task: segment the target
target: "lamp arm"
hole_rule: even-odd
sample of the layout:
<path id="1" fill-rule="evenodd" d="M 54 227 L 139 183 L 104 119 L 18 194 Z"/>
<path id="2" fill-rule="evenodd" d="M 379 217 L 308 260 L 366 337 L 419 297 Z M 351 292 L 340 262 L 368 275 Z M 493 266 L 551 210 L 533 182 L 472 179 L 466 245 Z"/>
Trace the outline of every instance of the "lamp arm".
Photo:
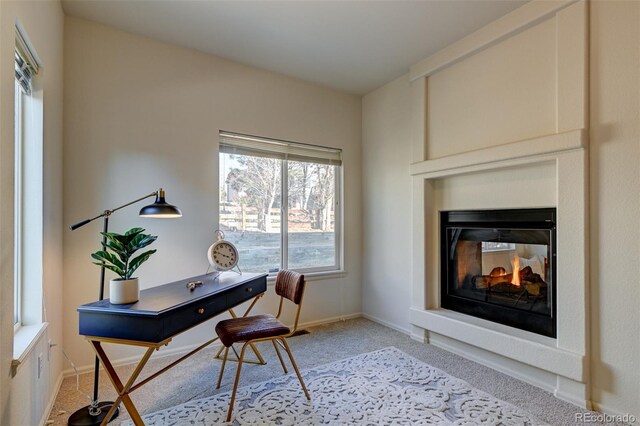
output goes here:
<path id="1" fill-rule="evenodd" d="M 97 219 L 110 216 L 112 213 L 128 206 L 134 204 L 147 198 L 153 197 L 158 195 L 160 191 L 154 191 L 154 192 L 115 208 L 114 209 L 106 210 L 98 216 L 88 219 L 86 219 L 70 226 L 70 229 L 73 230 L 77 229 Z"/>
<path id="2" fill-rule="evenodd" d="M 134 204 L 147 198 L 154 197 L 158 195 L 159 191 L 155 191 L 150 194 L 146 195 L 135 200 L 115 208 L 104 212 L 103 215 L 108 212 L 109 215 L 114 212 L 119 210 L 130 205 Z"/>

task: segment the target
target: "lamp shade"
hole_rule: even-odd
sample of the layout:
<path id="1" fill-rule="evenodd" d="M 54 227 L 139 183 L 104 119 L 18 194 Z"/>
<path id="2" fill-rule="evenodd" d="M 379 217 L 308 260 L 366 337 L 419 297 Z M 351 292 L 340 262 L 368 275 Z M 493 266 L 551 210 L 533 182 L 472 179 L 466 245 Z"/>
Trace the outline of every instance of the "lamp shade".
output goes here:
<path id="1" fill-rule="evenodd" d="M 180 209 L 174 205 L 168 204 L 165 200 L 165 191 L 161 189 L 157 193 L 155 202 L 142 208 L 139 213 L 139 216 L 143 217 L 160 218 L 174 218 L 181 217 L 182 213 Z"/>

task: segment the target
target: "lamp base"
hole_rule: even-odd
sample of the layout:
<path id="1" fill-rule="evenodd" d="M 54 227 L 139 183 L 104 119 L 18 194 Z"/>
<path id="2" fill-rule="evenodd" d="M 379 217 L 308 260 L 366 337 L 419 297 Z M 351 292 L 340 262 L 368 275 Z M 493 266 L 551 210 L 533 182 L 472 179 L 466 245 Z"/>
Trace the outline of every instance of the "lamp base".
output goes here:
<path id="1" fill-rule="evenodd" d="M 98 405 L 101 411 L 99 415 L 91 415 L 89 411 L 90 406 L 86 406 L 76 411 L 69 417 L 68 424 L 70 426 L 91 426 L 100 425 L 104 419 L 114 403 L 113 401 L 103 401 L 98 403 Z M 110 420 L 111 421 L 119 416 L 119 408 L 116 408 Z"/>

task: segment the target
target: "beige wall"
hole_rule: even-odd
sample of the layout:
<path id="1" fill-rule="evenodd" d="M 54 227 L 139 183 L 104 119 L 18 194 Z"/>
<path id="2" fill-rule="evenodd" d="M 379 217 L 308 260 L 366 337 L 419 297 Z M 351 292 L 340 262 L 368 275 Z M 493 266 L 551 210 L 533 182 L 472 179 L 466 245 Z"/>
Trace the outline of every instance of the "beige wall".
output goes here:
<path id="1" fill-rule="evenodd" d="M 363 97 L 363 113 L 362 117 L 363 135 L 362 159 L 363 163 L 363 209 L 365 213 L 363 219 L 363 280 L 362 289 L 363 311 L 371 318 L 408 333 L 410 329 L 408 307 L 411 299 L 411 260 L 409 244 L 411 240 L 411 177 L 407 171 L 411 160 L 410 108 L 411 92 L 407 74 Z"/>
<path id="2" fill-rule="evenodd" d="M 31 425 L 39 423 L 51 399 L 62 370 L 62 358 L 59 350 L 54 349 L 48 362 L 48 337 L 53 343 L 62 344 L 62 136 L 63 31 L 64 17 L 59 1 L 2 1 L 0 6 L 0 174 L 3 180 L 0 189 L 0 203 L 2 207 L 0 218 L 0 279 L 2 283 L 0 294 L 1 305 L 0 338 L 0 423 L 9 425 Z M 20 20 L 44 66 L 39 77 L 43 87 L 44 113 L 44 213 L 43 221 L 44 243 L 44 302 L 50 327 L 18 370 L 14 378 L 10 378 L 10 368 L 13 355 L 13 288 L 9 283 L 13 282 L 13 212 L 14 78 L 15 19 Z M 41 378 L 37 378 L 37 354 L 43 354 L 45 370 Z"/>
<path id="3" fill-rule="evenodd" d="M 638 163 L 640 153 L 640 2 L 610 2 L 599 1 L 591 3 L 590 93 L 590 163 L 591 315 L 592 399 L 605 411 L 630 412 L 640 418 L 640 303 L 640 286 L 637 278 L 640 273 L 640 190 L 640 169 Z"/>
<path id="4" fill-rule="evenodd" d="M 427 160 L 554 133 L 556 126 L 556 20 L 550 19 L 481 52 L 427 77 Z"/>
<path id="5" fill-rule="evenodd" d="M 303 323 L 334 318 L 361 312 L 360 282 L 361 202 L 361 98 L 159 42 L 67 16 L 65 23 L 65 66 L 64 223 L 70 224 L 148 193 L 161 186 L 166 189 L 168 201 L 179 206 L 185 215 L 182 219 L 162 221 L 137 217 L 138 205 L 113 214 L 109 229 L 121 231 L 132 226 L 142 226 L 159 237 L 156 246 L 158 253 L 140 269 L 141 287 L 148 287 L 204 273 L 208 266 L 205 253 L 212 240 L 217 221 L 218 155 L 218 130 L 225 130 L 342 148 L 344 160 L 345 277 L 310 281 L 302 314 Z M 102 223 L 93 223 L 75 231 L 64 230 L 65 270 L 64 307 L 65 345 L 78 365 L 90 365 L 92 358 L 90 348 L 78 334 L 76 307 L 95 300 L 98 294 L 98 268 L 92 264 L 89 254 L 97 248 Z M 197 344 L 213 334 L 213 323 L 207 323 L 174 340 L 171 347 Z M 133 351 L 126 347 L 110 346 L 109 351 L 116 360 L 132 355 Z M 271 295 L 260 302 L 258 311 L 275 311 L 275 298 Z"/>
<path id="6" fill-rule="evenodd" d="M 591 4 L 590 29 L 590 184 L 590 234 L 591 364 L 591 398 L 596 407 L 610 413 L 630 413 L 640 417 L 640 311 L 636 308 L 640 303 L 640 287 L 637 283 L 640 233 L 637 225 L 640 219 L 639 186 L 640 175 L 638 166 L 640 130 L 638 119 L 640 115 L 640 80 L 638 76 L 640 56 L 640 2 L 595 1 Z M 365 181 L 368 177 L 367 171 L 382 167 L 390 153 L 401 156 L 395 149 L 410 151 L 407 130 L 411 106 L 407 91 L 411 90 L 408 80 L 399 79 L 365 96 L 363 104 L 363 168 Z M 398 252 L 410 253 L 412 230 L 400 226 L 393 237 L 397 244 L 375 246 L 378 250 L 367 250 L 367 233 L 387 227 L 392 214 L 366 214 L 363 261 L 363 277 L 385 276 L 393 277 L 403 265 L 395 257 Z M 409 310 L 408 298 L 396 297 L 410 287 L 409 281 L 401 278 L 385 284 L 363 280 L 364 315 L 375 316 L 397 328 L 406 328 L 408 324 L 400 312 Z M 368 185 L 364 183 L 363 206 L 371 206 L 387 199 L 400 206 L 411 205 L 410 192 L 398 191 L 396 187 Z M 443 142 L 426 153 L 433 157 L 459 152 L 458 138 L 452 146 L 442 132 L 438 140 Z M 395 176 L 410 176 L 409 159 L 402 165 L 395 162 L 389 168 Z M 477 115 L 463 115 L 459 133 L 469 132 Z M 447 84 L 429 98 L 431 109 L 436 96 L 446 103 Z M 475 138 L 468 148 L 492 145 L 489 141 Z M 443 186 L 467 178 L 443 180 Z M 391 140 L 385 135 L 399 135 L 398 139 Z M 544 129 L 547 124 L 539 122 L 538 129 Z M 432 143 L 436 134 L 430 133 Z M 406 113 L 406 119 L 397 118 Z"/>

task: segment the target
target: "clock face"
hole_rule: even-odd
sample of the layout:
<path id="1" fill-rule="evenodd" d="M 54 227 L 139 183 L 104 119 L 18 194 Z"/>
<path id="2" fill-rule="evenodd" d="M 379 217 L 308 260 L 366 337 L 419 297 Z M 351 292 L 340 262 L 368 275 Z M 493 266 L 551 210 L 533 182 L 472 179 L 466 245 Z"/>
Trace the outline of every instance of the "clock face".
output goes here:
<path id="1" fill-rule="evenodd" d="M 222 240 L 215 243 L 209 248 L 209 260 L 211 264 L 221 270 L 228 270 L 236 266 L 238 262 L 238 252 L 234 245 L 226 241 Z"/>

